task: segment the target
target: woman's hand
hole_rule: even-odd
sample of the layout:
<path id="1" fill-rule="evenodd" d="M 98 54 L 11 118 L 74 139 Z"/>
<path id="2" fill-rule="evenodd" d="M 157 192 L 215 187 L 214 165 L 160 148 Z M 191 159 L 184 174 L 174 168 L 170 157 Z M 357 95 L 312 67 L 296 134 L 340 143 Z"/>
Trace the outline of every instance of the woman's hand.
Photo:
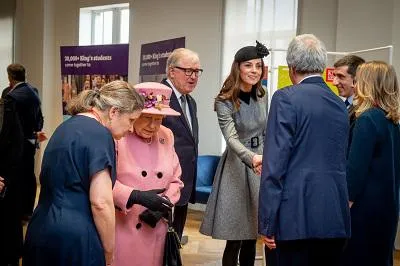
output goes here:
<path id="1" fill-rule="evenodd" d="M 114 258 L 114 254 L 110 252 L 105 252 L 106 266 L 111 266 L 113 262 Z"/>
<path id="2" fill-rule="evenodd" d="M 262 167 L 262 160 L 263 156 L 257 154 L 253 156 L 252 162 L 253 170 L 257 175 L 261 175 Z"/>

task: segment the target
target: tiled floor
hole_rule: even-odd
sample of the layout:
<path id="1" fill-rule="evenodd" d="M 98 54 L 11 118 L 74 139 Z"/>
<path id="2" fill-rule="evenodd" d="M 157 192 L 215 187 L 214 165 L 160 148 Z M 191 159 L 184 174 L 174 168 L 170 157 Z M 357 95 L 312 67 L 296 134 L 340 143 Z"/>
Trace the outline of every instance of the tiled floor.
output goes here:
<path id="1" fill-rule="evenodd" d="M 225 245 L 225 241 L 212 239 L 199 233 L 199 229 L 203 213 L 202 211 L 190 210 L 189 208 L 188 216 L 188 220 L 185 229 L 185 234 L 189 236 L 189 242 L 185 245 L 181 251 L 184 266 L 222 266 L 221 261 L 222 255 Z M 394 266 L 400 266 L 400 252 L 397 251 L 395 254 Z M 261 256 L 262 245 L 258 241 L 257 248 L 257 255 Z M 262 260 L 256 260 L 256 266 L 262 266 L 263 264 Z M 356 266 L 362 266 L 361 264 Z"/>
<path id="2" fill-rule="evenodd" d="M 199 229 L 203 214 L 203 211 L 197 211 L 189 209 L 188 215 L 188 219 L 186 225 L 184 233 L 189 236 L 189 242 L 185 245 L 181 251 L 184 266 L 222 266 L 221 262 L 223 251 L 225 247 L 225 241 L 221 240 L 212 239 L 211 237 L 205 236 L 199 233 Z M 259 258 L 256 262 L 255 266 L 263 266 L 262 257 L 262 244 L 259 242 L 257 245 L 257 255 Z"/>

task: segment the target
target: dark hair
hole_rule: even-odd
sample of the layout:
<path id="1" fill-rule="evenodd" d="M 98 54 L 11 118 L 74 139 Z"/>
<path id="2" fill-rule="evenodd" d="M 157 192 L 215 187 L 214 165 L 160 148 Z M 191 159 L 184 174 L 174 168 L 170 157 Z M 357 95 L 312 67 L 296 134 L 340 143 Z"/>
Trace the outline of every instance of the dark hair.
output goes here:
<path id="1" fill-rule="evenodd" d="M 219 100 L 231 100 L 237 110 L 240 108 L 240 102 L 239 98 L 240 88 L 240 80 L 241 82 L 240 73 L 240 63 L 235 60 L 232 64 L 230 73 L 224 82 L 222 87 L 219 93 L 215 99 L 215 101 Z M 263 97 L 265 94 L 265 90 L 261 83 L 262 78 L 264 75 L 264 63 L 261 58 L 262 67 L 262 71 L 260 80 L 253 86 L 253 90 L 255 88 L 257 92 L 257 97 Z M 215 102 L 214 103 L 214 111 L 215 109 Z"/>
<path id="2" fill-rule="evenodd" d="M 14 64 L 10 64 L 7 68 L 7 72 L 10 79 L 14 81 L 25 82 L 26 79 L 25 74 L 26 73 L 25 69 L 23 65 L 16 63 L 12 63 Z"/>
<path id="3" fill-rule="evenodd" d="M 76 115 L 76 114 L 90 111 L 94 106 L 101 111 L 109 110 L 111 107 L 115 107 L 122 113 L 131 113 L 138 110 L 142 110 L 144 106 L 144 98 L 136 92 L 132 85 L 124 81 L 117 80 L 106 84 L 98 90 L 84 90 L 70 101 L 67 107 L 68 112 L 72 115 Z"/>
<path id="4" fill-rule="evenodd" d="M 352 77 L 353 78 L 355 77 L 358 66 L 366 62 L 365 61 L 363 58 L 355 55 L 347 55 L 342 58 L 338 60 L 334 63 L 334 66 L 335 68 L 344 66 L 348 66 L 348 70 L 347 71 Z"/>

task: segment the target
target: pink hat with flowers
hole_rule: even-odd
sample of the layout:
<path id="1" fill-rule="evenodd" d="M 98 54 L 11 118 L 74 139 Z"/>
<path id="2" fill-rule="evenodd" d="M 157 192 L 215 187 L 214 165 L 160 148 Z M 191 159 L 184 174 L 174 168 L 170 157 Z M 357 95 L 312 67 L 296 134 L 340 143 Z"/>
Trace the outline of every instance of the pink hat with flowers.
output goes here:
<path id="1" fill-rule="evenodd" d="M 174 116 L 178 116 L 181 114 L 169 107 L 170 102 L 170 98 L 172 93 L 172 89 L 165 85 L 160 83 L 152 82 L 145 82 L 134 85 L 135 90 L 145 98 L 144 108 L 141 113 Z"/>

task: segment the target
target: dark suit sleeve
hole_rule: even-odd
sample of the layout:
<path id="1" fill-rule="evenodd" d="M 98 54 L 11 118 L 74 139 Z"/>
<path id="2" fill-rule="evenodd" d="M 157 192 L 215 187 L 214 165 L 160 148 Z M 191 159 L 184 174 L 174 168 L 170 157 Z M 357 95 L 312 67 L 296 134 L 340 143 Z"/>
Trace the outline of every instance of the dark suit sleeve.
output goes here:
<path id="1" fill-rule="evenodd" d="M 377 129 L 370 116 L 360 116 L 356 121 L 353 131 L 352 138 L 347 166 L 347 178 L 349 198 L 350 201 L 356 201 L 358 196 L 365 187 L 366 179 L 376 143 L 377 139 Z"/>
<path id="2" fill-rule="evenodd" d="M 268 117 L 263 156 L 263 161 L 259 200 L 259 234 L 270 237 L 275 235 L 278 217 L 277 216 L 281 201 L 282 192 L 284 186 L 282 180 L 286 173 L 288 164 L 293 146 L 295 132 L 296 118 L 296 114 L 288 96 L 285 91 L 277 91 L 272 98 L 270 111 Z"/>

